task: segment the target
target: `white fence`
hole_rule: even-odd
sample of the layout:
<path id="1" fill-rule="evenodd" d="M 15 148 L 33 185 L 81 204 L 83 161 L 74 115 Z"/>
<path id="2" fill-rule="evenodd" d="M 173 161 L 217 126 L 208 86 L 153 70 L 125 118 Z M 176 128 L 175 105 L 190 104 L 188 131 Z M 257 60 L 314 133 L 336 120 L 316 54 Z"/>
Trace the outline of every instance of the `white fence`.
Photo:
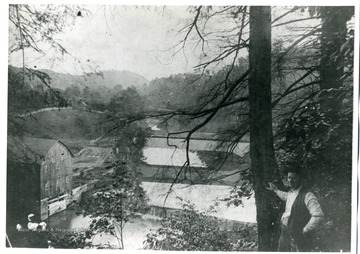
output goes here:
<path id="1" fill-rule="evenodd" d="M 81 199 L 82 193 L 83 193 L 93 188 L 94 188 L 94 186 L 97 181 L 98 180 L 95 180 L 90 182 L 86 184 L 85 184 L 71 190 L 73 191 L 71 191 L 72 201 L 78 202 L 77 203 L 81 201 Z"/>
<path id="2" fill-rule="evenodd" d="M 70 199 L 69 194 L 66 194 L 48 201 L 48 215 L 50 216 L 61 211 L 65 210 L 67 206 L 67 200 L 69 200 Z"/>
<path id="3" fill-rule="evenodd" d="M 40 210 L 41 216 L 41 220 L 48 218 L 48 217 L 64 210 L 74 201 L 76 202 L 80 202 L 81 200 L 82 193 L 83 193 L 93 188 L 95 184 L 97 181 L 95 180 L 83 185 L 73 189 L 72 190 L 70 194 L 65 194 L 63 195 L 49 200 L 48 198 L 41 200 L 41 205 Z"/>

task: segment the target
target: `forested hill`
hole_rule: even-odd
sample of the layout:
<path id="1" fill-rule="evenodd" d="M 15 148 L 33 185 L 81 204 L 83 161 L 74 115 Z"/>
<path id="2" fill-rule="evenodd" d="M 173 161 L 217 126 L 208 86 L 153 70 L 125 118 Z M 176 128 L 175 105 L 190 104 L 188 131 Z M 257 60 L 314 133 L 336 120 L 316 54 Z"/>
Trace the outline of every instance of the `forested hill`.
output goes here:
<path id="1" fill-rule="evenodd" d="M 68 140 L 79 140 L 83 139 L 88 140 L 94 139 L 102 135 L 108 129 L 105 123 L 106 115 L 88 111 L 69 108 L 64 108 L 64 109 L 45 111 L 39 113 L 33 116 L 28 116 L 24 117 L 21 123 L 27 131 L 26 136 L 41 138 Z"/>
<path id="2" fill-rule="evenodd" d="M 87 86 L 88 87 L 95 90 L 99 88 L 104 86 L 111 89 L 116 87 L 120 90 L 125 89 L 132 86 L 139 90 L 143 89 L 144 85 L 148 84 L 149 82 L 146 78 L 139 74 L 132 72 L 124 70 L 121 71 L 117 70 L 111 70 L 103 71 L 99 73 L 91 73 L 83 75 L 74 75 L 62 73 L 55 72 L 50 70 L 38 70 L 49 75 L 51 79 L 51 85 L 52 87 L 64 90 L 68 87 L 73 85 L 77 85 L 82 88 Z M 22 71 L 22 69 L 17 67 L 9 66 L 9 69 L 17 73 Z M 35 78 L 30 82 L 36 86 L 36 84 L 41 82 Z"/>

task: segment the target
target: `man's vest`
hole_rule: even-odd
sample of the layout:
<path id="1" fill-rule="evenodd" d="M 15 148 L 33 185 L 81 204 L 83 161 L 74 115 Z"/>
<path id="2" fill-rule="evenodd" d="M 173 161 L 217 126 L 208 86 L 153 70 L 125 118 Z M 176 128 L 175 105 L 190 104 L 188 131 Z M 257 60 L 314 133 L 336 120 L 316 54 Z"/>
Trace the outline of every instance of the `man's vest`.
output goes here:
<path id="1" fill-rule="evenodd" d="M 311 217 L 311 216 L 305 204 L 305 197 L 308 192 L 309 191 L 302 187 L 299 192 L 299 193 L 294 202 L 291 209 L 291 213 L 288 222 L 288 229 L 291 235 L 296 239 L 300 237 L 301 239 L 303 236 L 302 231 L 305 226 L 309 221 Z"/>

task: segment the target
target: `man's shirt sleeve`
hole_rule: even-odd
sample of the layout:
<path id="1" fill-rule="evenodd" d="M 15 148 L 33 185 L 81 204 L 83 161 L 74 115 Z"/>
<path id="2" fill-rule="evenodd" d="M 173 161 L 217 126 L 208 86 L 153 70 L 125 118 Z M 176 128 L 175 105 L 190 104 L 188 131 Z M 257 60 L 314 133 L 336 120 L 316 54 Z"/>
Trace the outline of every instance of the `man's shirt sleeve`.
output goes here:
<path id="1" fill-rule="evenodd" d="M 286 201 L 288 194 L 288 192 L 284 192 L 279 190 L 276 190 L 275 193 L 281 200 Z"/>
<path id="2" fill-rule="evenodd" d="M 309 221 L 304 228 L 303 231 L 305 233 L 309 232 L 315 229 L 322 223 L 324 216 L 323 212 L 319 203 L 316 197 L 313 193 L 310 192 L 306 194 L 305 199 L 305 204 L 310 213 L 311 217 Z"/>

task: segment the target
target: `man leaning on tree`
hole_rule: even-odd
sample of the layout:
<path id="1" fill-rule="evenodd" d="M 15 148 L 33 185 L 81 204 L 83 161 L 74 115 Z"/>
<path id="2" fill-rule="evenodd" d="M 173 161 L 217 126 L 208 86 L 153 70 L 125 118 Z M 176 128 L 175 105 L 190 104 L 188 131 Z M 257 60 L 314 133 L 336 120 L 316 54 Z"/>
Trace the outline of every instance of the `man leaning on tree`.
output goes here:
<path id="1" fill-rule="evenodd" d="M 269 182 L 269 186 L 267 189 L 274 192 L 279 198 L 286 202 L 285 209 L 281 219 L 281 233 L 278 247 L 278 251 L 293 251 L 308 252 L 312 250 L 313 231 L 323 222 L 324 215 L 320 205 L 315 195 L 306 188 L 303 184 L 303 177 L 299 168 L 294 168 L 287 171 L 287 177 L 290 187 L 290 191 L 288 192 L 280 191 L 275 184 Z"/>

